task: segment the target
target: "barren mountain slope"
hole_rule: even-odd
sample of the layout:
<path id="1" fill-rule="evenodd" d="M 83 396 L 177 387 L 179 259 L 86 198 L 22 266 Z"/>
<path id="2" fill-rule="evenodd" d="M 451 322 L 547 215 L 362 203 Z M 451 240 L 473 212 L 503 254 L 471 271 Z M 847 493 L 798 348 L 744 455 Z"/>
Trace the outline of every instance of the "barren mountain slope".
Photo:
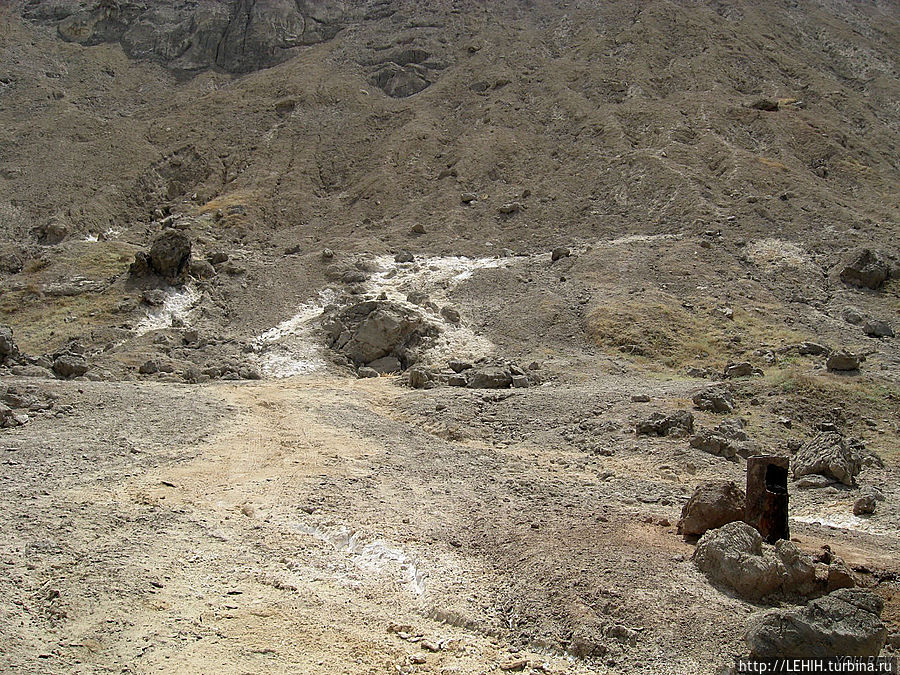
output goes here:
<path id="1" fill-rule="evenodd" d="M 885 599 L 883 619 L 897 648 L 900 407 L 900 287 L 898 133 L 900 6 L 897 2 L 499 2 L 311 1 L 90 2 L 33 0 L 0 4 L 0 325 L 0 400 L 4 524 L 0 526 L 2 668 L 32 672 L 119 672 L 482 673 L 504 666 L 558 673 L 710 673 L 744 652 L 747 616 L 767 606 L 710 583 L 690 559 L 695 547 L 674 532 L 682 507 L 698 484 L 718 478 L 744 483 L 747 454 L 765 451 L 797 458 L 833 437 L 852 450 L 859 472 L 849 486 L 832 479 L 791 481 L 791 533 L 810 555 L 826 543 L 853 568 L 854 581 Z M 654 417 L 691 411 L 693 430 L 678 436 L 641 433 Z M 727 389 L 732 412 L 708 411 L 691 399 L 711 386 Z M 855 514 L 853 504 L 877 487 L 882 497 L 872 514 Z"/>

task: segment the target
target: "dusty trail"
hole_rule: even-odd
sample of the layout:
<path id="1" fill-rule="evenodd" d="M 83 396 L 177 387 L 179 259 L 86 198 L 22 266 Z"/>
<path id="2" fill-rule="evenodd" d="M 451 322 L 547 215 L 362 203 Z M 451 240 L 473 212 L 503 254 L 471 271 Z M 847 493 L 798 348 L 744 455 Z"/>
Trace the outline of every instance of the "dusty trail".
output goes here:
<path id="1" fill-rule="evenodd" d="M 689 561 L 691 550 L 671 529 L 688 490 L 677 482 L 655 479 L 654 448 L 630 451 L 627 438 L 609 440 L 624 446 L 613 456 L 589 456 L 561 448 L 554 436 L 586 395 L 612 421 L 620 420 L 622 381 L 580 392 L 577 386 L 533 389 L 507 397 L 468 390 L 413 391 L 395 388 L 388 378 L 355 381 L 318 376 L 252 383 L 189 386 L 54 383 L 60 403 L 74 406 L 67 418 L 36 419 L 27 433 L 17 430 L 5 436 L 18 473 L 6 472 L 3 566 L 6 570 L 0 628 L 12 638 L 1 658 L 4 668 L 46 672 L 482 673 L 523 658 L 557 673 L 708 672 L 725 652 L 739 653 L 740 617 L 754 608 L 712 589 Z M 858 537 L 847 550 L 873 561 L 871 541 Z M 442 411 L 437 418 L 425 416 L 422 406 Z M 671 396 L 683 385 L 659 384 Z M 891 556 L 880 538 L 882 563 Z"/>

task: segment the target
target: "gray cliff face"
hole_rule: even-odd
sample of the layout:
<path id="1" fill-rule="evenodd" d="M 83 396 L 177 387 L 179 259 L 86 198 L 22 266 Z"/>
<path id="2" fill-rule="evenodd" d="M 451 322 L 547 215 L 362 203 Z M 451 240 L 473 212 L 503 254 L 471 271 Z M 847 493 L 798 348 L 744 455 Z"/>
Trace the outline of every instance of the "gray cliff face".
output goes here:
<path id="1" fill-rule="evenodd" d="M 346 3 L 335 0 L 201 0 L 194 2 L 117 2 L 113 0 L 88 4 L 74 0 L 57 0 L 53 2 L 32 2 L 26 9 L 25 15 L 33 20 L 56 24 L 59 35 L 65 40 L 85 45 L 118 42 L 130 57 L 158 61 L 175 70 L 189 72 L 215 67 L 234 73 L 244 73 L 272 66 L 287 60 L 300 48 L 332 39 L 350 19 Z"/>

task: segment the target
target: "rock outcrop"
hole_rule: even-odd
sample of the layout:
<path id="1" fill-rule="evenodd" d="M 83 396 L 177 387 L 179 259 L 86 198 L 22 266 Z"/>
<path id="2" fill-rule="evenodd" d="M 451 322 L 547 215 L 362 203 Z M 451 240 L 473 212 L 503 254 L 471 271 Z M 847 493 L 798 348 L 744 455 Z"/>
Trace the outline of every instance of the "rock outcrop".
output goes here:
<path id="1" fill-rule="evenodd" d="M 173 229 L 165 229 L 152 243 L 148 252 L 140 251 L 135 254 L 135 259 L 130 268 L 130 274 L 135 277 L 141 277 L 151 274 L 155 274 L 171 283 L 178 283 L 183 282 L 190 267 L 192 244 L 190 239 L 184 232 Z"/>
<path id="2" fill-rule="evenodd" d="M 686 536 L 701 536 L 709 530 L 718 528 L 735 521 L 741 521 L 744 516 L 745 493 L 732 481 L 711 481 L 699 485 L 683 508 L 677 527 L 678 532 Z"/>
<path id="3" fill-rule="evenodd" d="M 803 445 L 792 460 L 793 476 L 796 479 L 806 475 L 815 474 L 831 477 L 847 485 L 852 485 L 855 477 L 861 469 L 861 462 L 851 443 L 836 432 L 823 432 Z"/>
<path id="4" fill-rule="evenodd" d="M 191 3 L 171 3 L 152 0 L 131 3 L 105 2 L 84 4 L 75 0 L 59 0 L 52 3 L 33 3 L 26 11 L 27 18 L 57 25 L 58 34 L 65 40 L 85 45 L 117 42 L 131 58 L 154 60 L 178 71 L 195 71 L 215 67 L 234 73 L 244 73 L 276 65 L 295 55 L 300 48 L 332 39 L 349 20 L 347 4 L 338 0 L 237 0 L 233 2 L 204 1 Z"/>
<path id="5" fill-rule="evenodd" d="M 817 586 L 815 566 L 811 558 L 800 552 L 796 545 L 789 541 L 781 540 L 773 547 L 764 544 L 758 531 L 744 522 L 731 522 L 720 528 L 706 532 L 699 540 L 693 558 L 698 568 L 706 574 L 712 583 L 730 589 L 742 598 L 755 601 L 774 595 L 806 595 L 816 591 Z"/>
<path id="6" fill-rule="evenodd" d="M 877 656 L 884 645 L 887 631 L 880 618 L 884 601 L 877 595 L 863 589 L 839 589 L 826 596 L 811 601 L 804 607 L 797 609 L 771 609 L 752 615 L 744 635 L 752 657 L 804 658 L 844 656 Z"/>
<path id="7" fill-rule="evenodd" d="M 16 362 L 19 356 L 19 350 L 15 341 L 12 328 L 6 325 L 0 325 L 0 365 Z"/>
<path id="8" fill-rule="evenodd" d="M 390 372 L 397 372 L 396 364 L 405 369 L 416 360 L 414 350 L 421 342 L 423 338 L 435 335 L 437 329 L 423 319 L 421 315 L 396 303 L 379 300 L 369 300 L 357 303 L 332 313 L 323 322 L 327 342 L 331 348 L 343 354 L 357 367 L 368 366 L 386 372 L 385 366 L 390 363 Z M 392 357 L 397 361 L 386 361 L 384 357 Z"/>

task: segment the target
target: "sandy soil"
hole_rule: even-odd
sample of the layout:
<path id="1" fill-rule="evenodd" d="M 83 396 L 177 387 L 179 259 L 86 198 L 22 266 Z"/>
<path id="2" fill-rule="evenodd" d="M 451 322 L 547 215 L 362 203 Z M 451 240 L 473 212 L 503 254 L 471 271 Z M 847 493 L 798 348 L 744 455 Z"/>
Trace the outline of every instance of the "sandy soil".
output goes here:
<path id="1" fill-rule="evenodd" d="M 649 453 L 637 451 L 620 417 L 627 380 L 586 391 L 572 385 L 549 385 L 513 395 L 461 390 L 408 391 L 396 388 L 389 377 L 365 382 L 312 375 L 273 382 L 194 386 L 139 383 L 47 383 L 57 411 L 3 436 L 3 586 L 0 629 L 7 638 L 3 668 L 28 672 L 90 672 L 481 673 L 525 659 L 540 673 L 709 673 L 741 651 L 742 619 L 755 608 L 712 588 L 689 560 L 692 547 L 675 535 L 672 526 L 696 476 L 684 473 L 685 451 L 661 439 Z M 849 561 L 897 572 L 898 537 L 793 524 L 806 549 L 826 540 Z M 577 421 L 571 404 L 588 395 L 606 427 L 594 433 L 619 450 L 608 458 L 567 447 L 557 432 Z M 677 479 L 661 479 L 660 464 L 677 471 Z M 667 385 L 653 393 L 674 395 L 682 385 Z M 458 428 L 453 421 L 462 415 L 472 421 Z"/>

